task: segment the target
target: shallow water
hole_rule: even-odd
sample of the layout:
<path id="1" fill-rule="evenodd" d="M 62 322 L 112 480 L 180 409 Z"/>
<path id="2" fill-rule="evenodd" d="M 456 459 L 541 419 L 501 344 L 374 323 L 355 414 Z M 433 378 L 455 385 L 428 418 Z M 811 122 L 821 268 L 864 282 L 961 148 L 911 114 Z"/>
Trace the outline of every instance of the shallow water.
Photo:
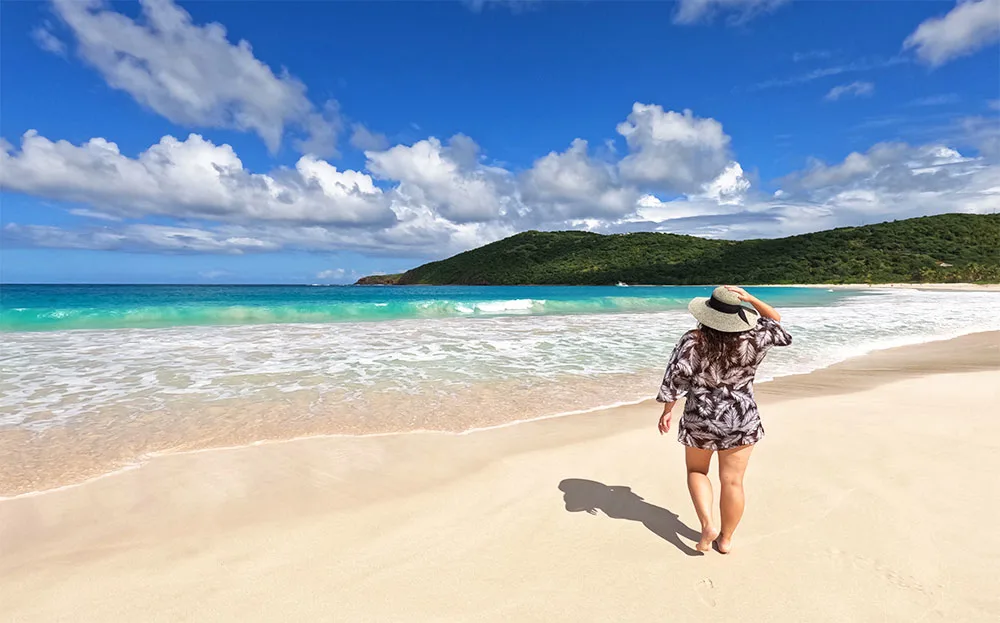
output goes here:
<path id="1" fill-rule="evenodd" d="M 18 458 L 0 466 L 0 492 L 64 480 L 68 473 L 93 473 L 132 461 L 149 452 L 227 445 L 321 433 L 363 434 L 428 429 L 454 432 L 651 397 L 676 339 L 694 324 L 684 307 L 691 296 L 709 292 L 708 288 L 267 288 L 229 299 L 262 309 L 302 307 L 301 299 L 285 305 L 275 302 L 285 290 L 291 298 L 314 296 L 303 291 L 344 292 L 323 303 L 330 314 L 346 303 L 374 307 L 381 302 L 400 313 L 413 314 L 418 300 L 441 315 L 382 320 L 244 324 L 141 329 L 10 331 L 0 334 L 0 455 Z M 871 350 L 1000 328 L 1000 293 L 889 291 L 829 292 L 823 289 L 762 288 L 757 293 L 780 307 L 795 342 L 791 348 L 772 350 L 757 379 L 806 372 Z M 160 309 L 159 320 L 181 290 L 161 291 L 158 305 L 150 305 L 152 295 L 102 286 L 101 294 L 25 293 L 12 294 L 3 286 L 4 311 L 17 303 L 22 318 L 56 309 Z M 216 309 L 221 292 L 214 289 L 191 306 Z M 76 323 L 99 316 L 92 311 L 65 316 Z"/>

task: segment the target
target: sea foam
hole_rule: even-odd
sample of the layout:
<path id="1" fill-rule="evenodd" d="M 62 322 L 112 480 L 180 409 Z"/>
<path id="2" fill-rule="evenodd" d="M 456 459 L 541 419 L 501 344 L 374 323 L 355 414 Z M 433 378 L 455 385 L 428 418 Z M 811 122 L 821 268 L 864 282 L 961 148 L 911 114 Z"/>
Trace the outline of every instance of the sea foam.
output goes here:
<path id="1" fill-rule="evenodd" d="M 0 425 L 38 430 L 83 421 L 111 408 L 124 415 L 160 411 L 225 400 L 269 400 L 278 395 L 305 391 L 316 397 L 316 418 L 372 394 L 419 396 L 454 395 L 489 384 L 506 383 L 525 389 L 552 386 L 552 404 L 538 406 L 547 412 L 563 411 L 558 384 L 573 380 L 599 385 L 611 375 L 631 375 L 637 382 L 596 392 L 605 403 L 637 399 L 650 394 L 649 380 L 665 362 L 676 339 L 694 323 L 687 313 L 679 310 L 655 311 L 659 301 L 627 300 L 643 312 L 621 312 L 622 302 L 611 299 L 602 302 L 554 301 L 556 309 L 590 306 L 589 313 L 521 315 L 553 301 L 526 298 L 467 304 L 466 317 L 433 317 L 378 322 L 271 324 L 173 327 L 152 330 L 60 331 L 3 334 L 5 344 L 0 360 Z M 786 325 L 795 337 L 795 347 L 775 350 L 761 369 L 762 378 L 806 372 L 871 350 L 983 330 L 1000 329 L 1000 318 L 992 312 L 1000 302 L 1000 294 L 897 291 L 840 297 L 832 306 L 783 308 Z M 420 301 L 431 309 L 459 304 L 449 301 Z M 441 429 L 461 428 L 461 423 L 441 421 Z M 260 312 L 230 309 L 236 317 Z"/>

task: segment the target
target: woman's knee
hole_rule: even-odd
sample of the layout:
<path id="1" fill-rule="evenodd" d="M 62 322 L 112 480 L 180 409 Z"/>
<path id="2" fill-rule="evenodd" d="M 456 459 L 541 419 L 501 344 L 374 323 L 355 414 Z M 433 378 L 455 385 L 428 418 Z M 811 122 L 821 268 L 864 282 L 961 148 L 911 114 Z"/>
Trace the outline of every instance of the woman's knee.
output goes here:
<path id="1" fill-rule="evenodd" d="M 744 475 L 748 464 L 752 445 L 719 452 L 719 477 L 723 487 L 742 487 Z"/>
<path id="2" fill-rule="evenodd" d="M 689 474 L 695 473 L 707 475 L 710 468 L 713 451 L 709 450 L 705 450 L 697 448 L 687 447 L 685 454 L 686 469 Z"/>
<path id="3" fill-rule="evenodd" d="M 722 487 L 726 489 L 738 488 L 742 490 L 743 484 L 743 473 L 734 473 L 723 471 L 720 474 L 720 482 Z"/>

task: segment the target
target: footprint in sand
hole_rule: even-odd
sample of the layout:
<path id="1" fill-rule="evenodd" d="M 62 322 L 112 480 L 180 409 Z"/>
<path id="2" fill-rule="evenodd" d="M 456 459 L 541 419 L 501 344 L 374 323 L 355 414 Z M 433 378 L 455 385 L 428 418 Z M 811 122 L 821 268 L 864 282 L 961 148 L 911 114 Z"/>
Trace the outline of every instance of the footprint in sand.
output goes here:
<path id="1" fill-rule="evenodd" d="M 714 582 L 709 578 L 705 578 L 696 584 L 696 592 L 700 600 L 709 607 L 716 607 L 716 602 L 713 596 L 714 590 Z"/>

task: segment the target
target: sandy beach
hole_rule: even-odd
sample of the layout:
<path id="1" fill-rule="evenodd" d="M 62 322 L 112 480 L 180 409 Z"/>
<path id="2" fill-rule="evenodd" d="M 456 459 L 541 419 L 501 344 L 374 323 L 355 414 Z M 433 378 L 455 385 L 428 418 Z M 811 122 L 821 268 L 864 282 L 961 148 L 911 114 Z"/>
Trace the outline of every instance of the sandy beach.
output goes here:
<path id="1" fill-rule="evenodd" d="M 1000 507 L 995 474 L 1000 470 L 1000 333 L 981 333 L 946 341 L 877 352 L 806 375 L 787 377 L 757 387 L 768 436 L 755 451 L 748 473 L 748 509 L 730 556 L 693 552 L 696 520 L 685 489 L 681 447 L 673 437 L 656 433 L 657 407 L 650 403 L 522 424 L 464 435 L 417 433 L 360 438 L 327 437 L 158 457 L 143 466 L 56 491 L 0 501 L 0 619 L 12 621 L 275 621 L 581 621 L 614 620 L 705 621 L 996 621 L 1000 613 L 994 578 L 1000 577 L 1000 535 L 988 528 Z"/>
<path id="2" fill-rule="evenodd" d="M 878 283 L 874 284 L 799 284 L 794 287 L 824 288 L 838 290 L 897 289 L 908 289 L 924 291 L 975 292 L 1000 292 L 1000 284 L 978 283 Z M 757 286 L 755 287 L 776 287 L 778 286 Z"/>

